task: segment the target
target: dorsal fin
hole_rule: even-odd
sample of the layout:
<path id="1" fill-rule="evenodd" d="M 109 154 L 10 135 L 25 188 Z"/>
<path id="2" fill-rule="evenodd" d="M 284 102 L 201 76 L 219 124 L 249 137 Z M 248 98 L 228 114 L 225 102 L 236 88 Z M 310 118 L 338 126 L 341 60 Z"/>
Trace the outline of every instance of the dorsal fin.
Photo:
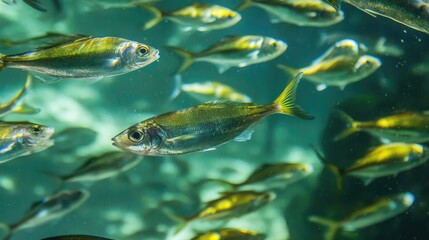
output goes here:
<path id="1" fill-rule="evenodd" d="M 67 44 L 76 42 L 85 41 L 95 37 L 85 35 L 75 34 L 77 35 L 72 35 L 56 36 L 56 38 L 54 41 L 48 42 L 42 46 L 35 49 L 38 51 L 52 48 Z"/>

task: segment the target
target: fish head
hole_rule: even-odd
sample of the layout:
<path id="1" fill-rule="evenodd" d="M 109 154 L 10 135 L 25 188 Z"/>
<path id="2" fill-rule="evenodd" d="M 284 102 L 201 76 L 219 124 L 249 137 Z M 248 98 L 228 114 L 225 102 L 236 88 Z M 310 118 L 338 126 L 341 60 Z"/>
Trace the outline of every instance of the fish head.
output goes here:
<path id="1" fill-rule="evenodd" d="M 367 76 L 374 72 L 375 71 L 381 66 L 381 62 L 378 58 L 368 55 L 364 55 L 359 58 L 354 67 L 356 71 L 360 73 L 363 76 Z"/>
<path id="2" fill-rule="evenodd" d="M 406 160 L 411 164 L 419 164 L 424 162 L 428 160 L 429 156 L 429 149 L 426 147 L 420 144 L 411 144 L 410 147 L 410 151 Z"/>
<path id="3" fill-rule="evenodd" d="M 273 59 L 279 56 L 286 51 L 288 45 L 284 42 L 270 37 L 264 37 L 263 40 L 261 47 L 261 50 L 259 54 L 261 58 L 265 57 L 268 59 Z"/>
<path id="4" fill-rule="evenodd" d="M 253 192 L 256 193 L 256 194 L 253 199 L 252 203 L 253 209 L 256 209 L 266 205 L 274 200 L 276 196 L 275 193 L 267 191 L 268 192 L 258 192 L 260 193 Z"/>
<path id="5" fill-rule="evenodd" d="M 410 192 L 403 192 L 405 193 L 401 193 L 390 196 L 389 199 L 394 205 L 395 208 L 401 208 L 399 209 L 407 208 L 413 205 L 413 204 L 415 200 L 415 196 Z"/>
<path id="6" fill-rule="evenodd" d="M 120 133 L 112 139 L 113 145 L 123 150 L 142 155 L 159 155 L 159 151 L 166 140 L 167 136 L 166 132 L 155 122 L 150 120 L 135 125 L 127 129 Z"/>
<path id="7" fill-rule="evenodd" d="M 20 142 L 28 148 L 33 149 L 39 148 L 44 149 L 53 145 L 53 141 L 51 138 L 54 133 L 54 128 L 43 125 L 31 123 L 20 123 L 13 133 L 16 139 L 19 139 Z"/>
<path id="8" fill-rule="evenodd" d="M 159 50 L 148 45 L 136 42 L 130 41 L 126 41 L 128 42 L 123 43 L 119 49 L 120 55 L 123 62 L 131 69 L 138 69 L 143 67 L 159 59 Z"/>
<path id="9" fill-rule="evenodd" d="M 224 27 L 227 27 L 232 26 L 239 22 L 241 19 L 241 15 L 237 12 L 221 6 L 217 5 L 212 5 L 208 11 L 211 14 L 207 14 L 210 18 L 215 19 L 218 24 Z"/>

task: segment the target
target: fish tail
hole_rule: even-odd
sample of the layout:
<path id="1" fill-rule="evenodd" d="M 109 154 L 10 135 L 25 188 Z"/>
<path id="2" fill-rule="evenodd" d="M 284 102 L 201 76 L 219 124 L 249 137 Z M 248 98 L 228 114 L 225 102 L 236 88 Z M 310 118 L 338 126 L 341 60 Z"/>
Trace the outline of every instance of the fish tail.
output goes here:
<path id="1" fill-rule="evenodd" d="M 0 227 L 3 231 L 3 235 L 2 240 L 8 240 L 12 237 L 13 231 L 10 225 L 4 223 L 0 223 Z"/>
<path id="2" fill-rule="evenodd" d="M 274 102 L 273 104 L 276 108 L 276 112 L 283 114 L 285 114 L 295 116 L 303 119 L 310 120 L 315 118 L 311 115 L 307 113 L 299 106 L 295 104 L 296 94 L 297 88 L 300 80 L 302 76 L 302 73 L 298 73 L 298 74 L 294 76 L 292 80 L 289 83 L 284 90 L 280 95 Z"/>
<path id="3" fill-rule="evenodd" d="M 299 69 L 296 69 L 285 65 L 279 64 L 278 63 L 277 67 L 285 72 L 290 75 L 293 76 L 297 75 L 300 72 Z"/>
<path id="4" fill-rule="evenodd" d="M 328 3 L 337 11 L 339 11 L 341 2 L 341 0 L 328 0 Z"/>
<path id="5" fill-rule="evenodd" d="M 319 224 L 328 228 L 324 236 L 324 239 L 327 240 L 334 240 L 335 237 L 340 227 L 340 225 L 339 223 L 329 219 L 324 218 L 317 216 L 311 216 L 307 219 L 311 222 Z"/>
<path id="6" fill-rule="evenodd" d="M 176 227 L 175 234 L 176 234 L 183 230 L 187 225 L 189 221 L 187 218 L 184 218 L 178 215 L 171 210 L 165 207 L 161 209 L 164 214 L 169 218 L 175 222 L 179 223 L 178 224 L 177 229 Z"/>
<path id="7" fill-rule="evenodd" d="M 253 6 L 253 1 L 251 0 L 244 0 L 241 5 L 237 8 L 237 11 L 241 11 L 251 7 Z"/>
<path id="8" fill-rule="evenodd" d="M 355 121 L 352 117 L 348 115 L 345 112 L 338 110 L 336 111 L 341 119 L 346 122 L 346 128 L 341 131 L 340 133 L 335 136 L 334 141 L 337 141 L 342 140 L 356 132 L 360 131 L 359 124 L 359 123 Z"/>
<path id="9" fill-rule="evenodd" d="M 215 179 L 209 178 L 204 181 L 209 181 L 218 183 L 226 186 L 230 188 L 232 189 L 230 190 L 234 190 L 237 186 L 238 188 L 238 184 L 232 183 L 228 181 L 221 179 Z"/>
<path id="10" fill-rule="evenodd" d="M 26 91 L 31 87 L 32 83 L 32 77 L 30 73 L 29 75 L 28 73 L 26 82 L 24 86 L 7 104 L 10 107 L 12 107 L 15 103 L 21 99 Z M 24 110 L 23 105 L 21 105 L 16 108 L 13 109 L 13 112 L 19 112 L 17 113 L 21 112 L 19 111 L 20 109 Z"/>
<path id="11" fill-rule="evenodd" d="M 0 54 L 0 72 L 5 66 L 5 59 L 6 55 L 2 54 Z"/>
<path id="12" fill-rule="evenodd" d="M 182 91 L 182 78 L 180 74 L 175 74 L 174 77 L 174 88 L 172 93 L 169 98 L 169 101 L 172 101 L 179 96 Z"/>
<path id="13" fill-rule="evenodd" d="M 153 13 L 154 17 L 146 23 L 144 25 L 143 29 L 146 30 L 147 30 L 155 26 L 156 25 L 164 18 L 165 14 L 158 8 L 152 5 L 146 4 L 137 3 L 136 6 L 143 8 Z"/>
<path id="14" fill-rule="evenodd" d="M 194 60 L 194 54 L 191 52 L 187 50 L 175 47 L 168 46 L 167 48 L 168 48 L 185 58 L 183 63 L 177 72 L 177 73 L 181 73 L 191 66 L 193 64 Z"/>
<path id="15" fill-rule="evenodd" d="M 342 191 L 343 187 L 343 177 L 345 173 L 345 170 L 340 168 L 329 162 L 326 159 L 314 146 L 310 146 L 314 151 L 317 156 L 324 166 L 326 167 L 336 175 L 337 183 L 337 188 L 339 194 Z"/>

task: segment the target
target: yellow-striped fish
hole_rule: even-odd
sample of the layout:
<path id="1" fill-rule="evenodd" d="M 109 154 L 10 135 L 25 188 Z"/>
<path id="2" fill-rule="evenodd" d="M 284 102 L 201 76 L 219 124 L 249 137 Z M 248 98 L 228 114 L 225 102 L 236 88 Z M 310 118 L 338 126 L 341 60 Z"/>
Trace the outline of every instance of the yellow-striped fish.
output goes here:
<path id="1" fill-rule="evenodd" d="M 198 3 L 189 5 L 172 12 L 165 12 L 152 5 L 144 4 L 140 4 L 138 5 L 149 10 L 156 16 L 153 19 L 145 24 L 144 29 L 150 29 L 164 19 L 168 19 L 180 25 L 184 31 L 194 30 L 203 32 L 231 27 L 241 20 L 241 15 L 234 11 L 225 7 L 217 5 L 213 5 Z"/>
<path id="2" fill-rule="evenodd" d="M 354 232 L 367 227 L 377 224 L 402 213 L 408 209 L 413 205 L 415 198 L 413 194 L 408 192 L 398 194 L 381 198 L 361 208 L 354 211 L 343 219 L 336 221 L 316 216 L 310 216 L 309 221 L 319 224 L 328 228 L 324 238 L 326 240 L 333 240 L 340 229 L 347 232 Z"/>
<path id="3" fill-rule="evenodd" d="M 193 237 L 191 240 L 264 240 L 266 237 L 266 235 L 261 233 L 254 232 L 249 230 L 241 229 L 221 228 L 223 229 L 217 229 L 206 232 Z"/>
<path id="4" fill-rule="evenodd" d="M 303 109 L 295 104 L 296 92 L 302 74 L 298 74 L 292 80 L 276 100 L 270 104 L 264 105 L 258 105 L 251 103 L 227 102 L 210 102 L 195 106 L 190 108 L 164 114 L 150 118 L 134 125 L 120 133 L 112 139 L 113 145 L 123 150 L 143 155 L 172 155 L 211 150 L 217 146 L 225 143 L 233 139 L 237 141 L 245 141 L 250 139 L 251 135 L 251 131 L 246 131 L 250 126 L 268 116 L 276 113 L 296 116 L 305 119 L 313 119 L 314 117 L 304 112 Z"/>
<path id="5" fill-rule="evenodd" d="M 14 55 L 6 55 L 0 54 L 0 70 L 7 68 L 16 68 L 26 70 L 33 74 L 37 77 L 46 82 L 54 82 L 63 79 L 87 79 L 98 80 L 107 77 L 119 75 L 139 69 L 151 63 L 159 58 L 158 50 L 144 44 L 120 38 L 110 37 L 91 37 L 78 35 L 78 36 L 73 35 L 58 43 L 32 51 Z"/>

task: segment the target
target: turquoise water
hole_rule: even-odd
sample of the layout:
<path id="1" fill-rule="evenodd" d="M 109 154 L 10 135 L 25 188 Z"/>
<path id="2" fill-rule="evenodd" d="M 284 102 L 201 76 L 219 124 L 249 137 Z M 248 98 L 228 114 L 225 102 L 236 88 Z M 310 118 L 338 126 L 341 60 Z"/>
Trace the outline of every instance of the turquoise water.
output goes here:
<path id="1" fill-rule="evenodd" d="M 78 146 L 86 140 L 77 135 L 71 138 L 69 145 L 77 143 L 78 149 L 55 146 L 39 153 L 15 159 L 0 166 L 0 221 L 9 224 L 20 220 L 32 203 L 52 194 L 58 181 L 42 172 L 68 174 L 89 158 L 117 148 L 111 146 L 111 138 L 132 125 L 152 116 L 193 106 L 201 103 L 184 93 L 169 101 L 175 85 L 173 76 L 181 64 L 183 58 L 164 47 L 170 44 L 198 52 L 227 36 L 236 35 L 265 35 L 288 43 L 287 51 L 274 60 L 241 68 L 232 68 L 221 75 L 211 63 L 196 63 L 182 74 L 183 82 L 218 81 L 229 85 L 248 95 L 258 104 L 267 104 L 277 97 L 291 77 L 277 68 L 278 63 L 300 68 L 305 66 L 325 52 L 333 44 L 324 42 L 325 37 L 339 32 L 346 38 L 359 36 L 367 45 L 382 37 L 405 52 L 399 57 L 378 55 L 383 65 L 368 77 L 341 90 L 332 86 L 319 93 L 312 82 L 302 80 L 297 93 L 297 103 L 317 118 L 311 121 L 280 115 L 271 116 L 256 124 L 252 139 L 246 142 L 230 142 L 212 151 L 194 153 L 172 157 L 157 157 L 145 156 L 139 165 L 115 177 L 92 183 L 72 183 L 64 185 L 65 189 L 88 189 L 90 198 L 76 210 L 60 218 L 36 227 L 17 231 L 11 239 L 29 240 L 65 234 L 90 234 L 116 239 L 189 239 L 196 233 L 215 227 L 230 227 L 247 229 L 267 234 L 267 239 L 323 239 L 324 228 L 307 220 L 310 215 L 318 215 L 333 219 L 340 219 L 369 202 L 383 196 L 403 192 L 412 192 L 416 198 L 415 204 L 404 213 L 380 223 L 352 233 L 339 233 L 336 239 L 426 239 L 428 231 L 427 164 L 391 177 L 380 178 L 366 186 L 357 178 L 346 178 L 343 192 L 337 195 L 334 175 L 322 166 L 308 144 L 316 145 L 331 162 L 344 167 L 349 166 L 368 149 L 379 144 L 377 139 L 365 133 L 357 134 L 346 141 L 334 142 L 333 138 L 345 124 L 331 113 L 338 107 L 360 120 L 369 120 L 392 113 L 404 111 L 423 111 L 428 109 L 428 36 L 382 17 L 374 18 L 347 4 L 343 4 L 345 19 L 339 23 L 325 28 L 301 27 L 285 23 L 272 24 L 265 10 L 255 7 L 242 11 L 242 21 L 229 28 L 207 32 L 184 32 L 172 21 L 164 20 L 150 30 L 142 30 L 144 23 L 151 19 L 151 13 L 137 8 L 101 9 L 84 1 L 62 1 L 62 10 L 54 10 L 51 1 L 41 1 L 49 12 L 41 13 L 20 2 L 13 6 L 0 3 L 0 39 L 18 40 L 53 32 L 119 37 L 145 43 L 161 50 L 159 60 L 139 70 L 93 83 L 85 80 L 66 80 L 53 84 L 44 84 L 36 79 L 24 102 L 41 109 L 41 113 L 34 115 L 8 114 L 3 121 L 30 121 L 54 127 L 57 133 L 69 127 L 85 127 L 98 132 L 95 141 Z M 196 224 L 174 235 L 178 223 L 167 217 L 164 212 L 169 209 L 182 216 L 189 216 L 199 211 L 205 202 L 218 197 L 223 186 L 212 184 L 198 184 L 206 178 L 219 178 L 239 183 L 262 163 L 296 162 L 312 164 L 315 170 L 309 177 L 276 191 L 276 200 L 254 213 L 216 224 Z M 23 86 L 27 73 L 21 70 L 7 69 L 0 73 L 0 102 L 6 102 Z M 169 11 L 195 2 L 166 0 L 155 4 L 161 9 Z M 6 54 L 25 52 L 35 47 L 26 44 L 9 47 L 0 45 L 0 52 Z M 201 1 L 236 9 L 240 1 Z M 420 72 L 414 69 L 420 64 Z"/>

